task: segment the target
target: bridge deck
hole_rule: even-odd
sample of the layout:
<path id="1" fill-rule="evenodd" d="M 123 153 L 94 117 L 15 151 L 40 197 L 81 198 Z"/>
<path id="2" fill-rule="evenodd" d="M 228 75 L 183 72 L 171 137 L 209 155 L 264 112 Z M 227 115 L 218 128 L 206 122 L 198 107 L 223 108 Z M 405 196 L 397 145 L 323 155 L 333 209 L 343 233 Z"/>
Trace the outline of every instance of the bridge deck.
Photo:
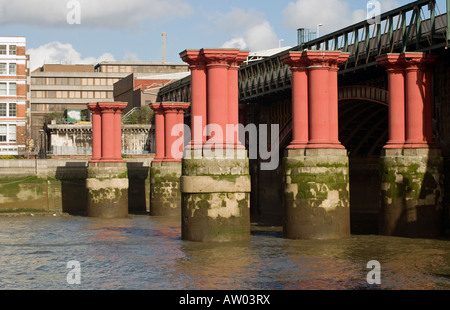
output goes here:
<path id="1" fill-rule="evenodd" d="M 388 53 L 414 51 L 419 52 L 429 51 L 440 48 L 447 47 L 450 43 L 450 14 L 440 14 L 440 10 L 435 0 L 418 0 L 380 15 L 378 23 L 371 24 L 367 21 L 363 21 L 311 41 L 302 43 L 289 50 L 293 51 L 304 50 L 341 50 L 350 54 L 348 61 L 343 65 L 339 73 L 342 74 L 367 68 L 376 65 L 376 57 L 382 54 Z M 290 77 L 291 73 L 289 67 L 280 60 L 280 56 L 285 51 L 259 61 L 244 63 L 239 72 L 239 80 L 240 100 L 245 101 L 285 90 L 291 88 Z M 183 79 L 161 88 L 159 95 L 159 101 L 175 101 L 190 102 L 190 76 Z M 447 4 L 445 12 L 448 12 L 450 0 L 446 0 Z"/>

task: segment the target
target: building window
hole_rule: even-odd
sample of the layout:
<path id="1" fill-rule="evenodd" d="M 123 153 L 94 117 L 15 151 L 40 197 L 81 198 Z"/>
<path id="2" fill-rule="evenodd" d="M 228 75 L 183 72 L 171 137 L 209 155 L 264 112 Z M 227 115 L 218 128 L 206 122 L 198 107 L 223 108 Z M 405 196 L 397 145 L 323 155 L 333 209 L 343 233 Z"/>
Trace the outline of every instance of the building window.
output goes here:
<path id="1" fill-rule="evenodd" d="M 16 63 L 10 63 L 9 66 L 9 75 L 16 75 L 17 73 L 17 67 Z"/>
<path id="2" fill-rule="evenodd" d="M 17 94 L 17 92 L 16 83 L 9 83 L 9 96 L 16 96 Z"/>
<path id="3" fill-rule="evenodd" d="M 16 141 L 16 125 L 9 125 L 9 127 L 8 140 L 12 142 Z"/>
<path id="4" fill-rule="evenodd" d="M 17 113 L 17 110 L 16 103 L 9 103 L 8 108 L 8 116 L 11 117 L 16 117 Z"/>
<path id="5" fill-rule="evenodd" d="M 7 46 L 5 45 L 0 45 L 0 55 L 6 55 L 7 53 Z"/>
<path id="6" fill-rule="evenodd" d="M 6 96 L 7 94 L 7 83 L 0 83 L 0 95 Z"/>
<path id="7" fill-rule="evenodd" d="M 6 117 L 7 115 L 7 103 L 0 103 L 0 117 Z"/>
<path id="8" fill-rule="evenodd" d="M 0 63 L 0 74 L 5 75 L 7 74 L 7 69 L 6 65 L 8 64 L 4 63 Z"/>
<path id="9" fill-rule="evenodd" d="M 45 85 L 45 78 L 31 78 L 32 84 L 37 85 Z"/>
<path id="10" fill-rule="evenodd" d="M 6 141 L 7 135 L 7 125 L 0 125 L 0 142 L 6 142 L 7 140 Z"/>
<path id="11" fill-rule="evenodd" d="M 15 55 L 17 54 L 17 50 L 16 45 L 10 45 L 9 48 L 9 55 Z"/>

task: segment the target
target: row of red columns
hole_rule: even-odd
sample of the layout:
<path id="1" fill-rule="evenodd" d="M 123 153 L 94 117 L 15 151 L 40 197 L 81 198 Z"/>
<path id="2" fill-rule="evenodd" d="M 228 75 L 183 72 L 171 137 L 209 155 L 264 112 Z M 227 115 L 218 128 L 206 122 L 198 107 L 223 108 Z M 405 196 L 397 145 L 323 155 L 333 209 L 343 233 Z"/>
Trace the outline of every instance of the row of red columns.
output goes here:
<path id="1" fill-rule="evenodd" d="M 432 70 L 431 65 L 434 61 L 435 57 L 421 53 L 404 53 L 400 54 L 389 54 L 378 57 L 377 62 L 381 65 L 387 68 L 389 93 L 389 141 L 384 148 L 426 148 L 433 147 L 434 143 L 432 133 Z"/>
<path id="2" fill-rule="evenodd" d="M 122 112 L 126 107 L 128 103 L 116 102 L 103 103 L 89 103 L 88 107 L 92 112 L 92 157 L 90 162 L 123 162 L 121 150 L 122 147 L 121 142 L 121 118 Z"/>
<path id="3" fill-rule="evenodd" d="M 346 61 L 349 55 L 345 53 L 333 51 L 293 51 L 286 54 L 281 57 L 282 61 L 289 65 L 292 73 L 292 100 L 293 138 L 291 144 L 287 147 L 291 149 L 314 148 L 344 148 L 339 140 L 338 115 L 338 78 L 337 73 L 339 69 L 339 65 Z"/>
<path id="4" fill-rule="evenodd" d="M 155 116 L 155 145 L 156 149 L 154 161 L 157 162 L 165 161 L 163 162 L 170 162 L 181 161 L 181 156 L 177 155 L 182 153 L 183 149 L 183 145 L 182 143 L 178 154 L 174 154 L 172 151 L 172 147 L 176 140 L 183 136 L 183 132 L 179 130 L 179 136 L 172 135 L 172 129 L 178 124 L 184 124 L 184 112 L 189 106 L 189 104 L 176 102 L 165 102 L 161 103 L 155 103 L 150 106 L 154 110 Z"/>
<path id="5" fill-rule="evenodd" d="M 238 125 L 239 121 L 239 100 L 238 77 L 239 66 L 247 57 L 250 52 L 237 49 L 203 49 L 199 50 L 186 50 L 179 54 L 182 60 L 190 65 L 191 75 L 191 128 L 192 138 L 190 144 L 190 148 L 202 148 L 206 140 L 205 127 L 209 124 L 215 124 L 222 129 L 223 137 L 214 136 L 214 143 L 216 147 L 221 146 L 224 148 L 244 148 L 239 144 L 237 133 L 232 137 L 226 135 L 227 124 L 234 126 Z"/>

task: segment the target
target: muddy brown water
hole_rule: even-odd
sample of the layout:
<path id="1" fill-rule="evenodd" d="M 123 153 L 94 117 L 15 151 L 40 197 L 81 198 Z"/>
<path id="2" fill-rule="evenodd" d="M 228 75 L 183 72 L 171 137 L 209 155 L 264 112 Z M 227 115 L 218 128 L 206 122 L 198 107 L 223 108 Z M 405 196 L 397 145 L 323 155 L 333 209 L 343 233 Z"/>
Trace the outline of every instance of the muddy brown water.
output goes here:
<path id="1" fill-rule="evenodd" d="M 450 239 L 417 239 L 369 235 L 355 235 L 339 240 L 289 240 L 282 238 L 281 227 L 265 227 L 253 226 L 250 240 L 245 242 L 221 243 L 196 243 L 182 240 L 180 223 L 175 218 L 155 217 L 141 215 L 120 219 L 108 220 L 74 216 L 40 216 L 0 217 L 0 289 L 65 289 L 196 290 L 340 290 L 381 289 L 450 290 Z M 374 259 L 380 263 L 380 284 L 369 284 L 366 277 L 371 270 L 366 263 Z M 79 261 L 78 273 L 81 284 L 69 284 L 68 275 L 75 270 L 68 266 L 68 261 Z"/>

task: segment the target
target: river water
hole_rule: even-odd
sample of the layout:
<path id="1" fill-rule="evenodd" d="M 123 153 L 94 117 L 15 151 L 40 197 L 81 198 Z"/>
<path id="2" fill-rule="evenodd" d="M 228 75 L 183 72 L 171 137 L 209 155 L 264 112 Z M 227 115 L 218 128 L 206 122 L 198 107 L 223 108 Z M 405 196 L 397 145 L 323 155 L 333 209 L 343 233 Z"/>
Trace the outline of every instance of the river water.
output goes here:
<path id="1" fill-rule="evenodd" d="M 328 290 L 357 289 L 415 289 L 419 290 L 450 289 L 450 240 L 415 239 L 370 235 L 356 235 L 340 240 L 322 241 L 282 239 L 280 227 L 253 227 L 250 241 L 227 243 L 199 243 L 180 240 L 181 228 L 178 219 L 140 215 L 126 218 L 109 220 L 74 216 L 44 216 L 0 217 L 0 289 L 59 290 L 71 289 L 108 290 L 124 289 L 135 290 L 287 290 L 314 289 Z M 381 266 L 379 276 L 381 284 L 368 284 L 367 275 L 373 270 L 366 265 L 370 260 L 377 260 Z M 79 284 L 69 284 L 68 275 L 74 271 L 67 263 L 73 260 L 78 261 Z"/>

